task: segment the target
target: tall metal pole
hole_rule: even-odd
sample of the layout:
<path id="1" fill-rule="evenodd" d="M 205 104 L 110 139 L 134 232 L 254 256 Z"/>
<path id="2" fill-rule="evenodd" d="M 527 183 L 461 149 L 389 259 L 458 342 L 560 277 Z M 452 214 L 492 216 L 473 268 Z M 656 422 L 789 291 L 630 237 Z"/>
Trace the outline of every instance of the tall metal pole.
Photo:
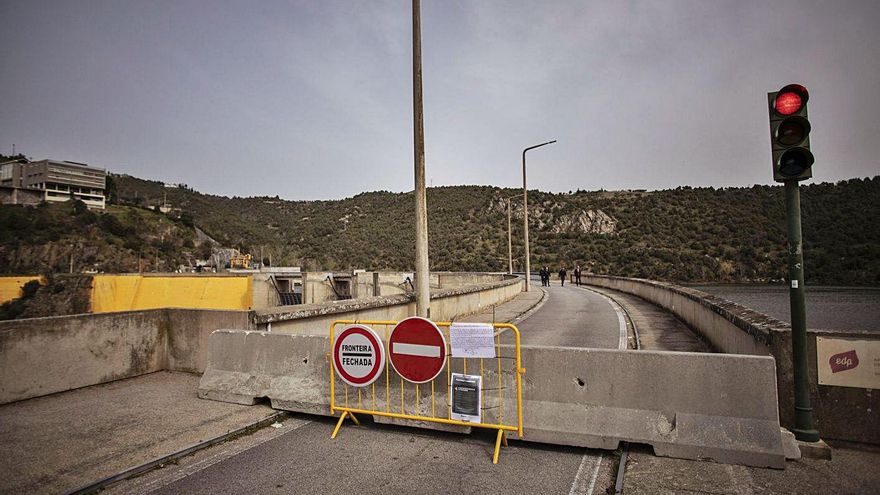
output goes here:
<path id="1" fill-rule="evenodd" d="M 508 247 L 509 269 L 509 274 L 513 274 L 512 249 L 512 240 L 511 217 L 511 198 L 507 198 L 508 234 Z"/>
<path id="2" fill-rule="evenodd" d="M 526 171 L 526 152 L 530 150 L 550 144 L 555 143 L 557 140 L 553 140 L 529 147 L 524 149 L 522 155 L 523 189 L 524 242 L 525 256 L 525 292 L 530 291 L 530 258 L 529 237 L 528 214 L 527 184 Z"/>
<path id="3" fill-rule="evenodd" d="M 414 155 L 415 177 L 416 227 L 416 306 L 417 316 L 430 318 L 430 297 L 426 199 L 425 176 L 424 136 L 423 113 L 422 78 L 420 31 L 420 0 L 413 0 L 412 4 L 413 44 L 413 97 L 414 119 Z"/>
<path id="4" fill-rule="evenodd" d="M 795 402 L 795 426 L 793 432 L 798 440 L 809 442 L 818 442 L 820 433 L 813 427 L 813 422 L 808 379 L 806 323 L 804 292 L 804 280 L 799 185 L 797 180 L 786 180 L 785 185 L 785 192 L 788 234 L 790 294 L 790 310 L 791 314 L 793 371 Z"/>

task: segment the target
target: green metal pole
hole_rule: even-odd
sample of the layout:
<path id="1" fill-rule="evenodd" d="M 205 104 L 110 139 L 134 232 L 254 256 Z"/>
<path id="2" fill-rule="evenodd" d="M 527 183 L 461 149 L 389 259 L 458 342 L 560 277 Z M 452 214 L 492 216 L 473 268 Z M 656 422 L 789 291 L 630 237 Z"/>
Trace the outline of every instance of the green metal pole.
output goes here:
<path id="1" fill-rule="evenodd" d="M 788 233 L 791 326 L 792 330 L 792 349 L 795 402 L 795 427 L 793 432 L 798 440 L 809 442 L 819 442 L 819 433 L 813 426 L 812 409 L 810 399 L 808 376 L 806 322 L 805 310 L 803 258 L 799 190 L 798 180 L 787 180 L 785 184 L 785 191 Z"/>

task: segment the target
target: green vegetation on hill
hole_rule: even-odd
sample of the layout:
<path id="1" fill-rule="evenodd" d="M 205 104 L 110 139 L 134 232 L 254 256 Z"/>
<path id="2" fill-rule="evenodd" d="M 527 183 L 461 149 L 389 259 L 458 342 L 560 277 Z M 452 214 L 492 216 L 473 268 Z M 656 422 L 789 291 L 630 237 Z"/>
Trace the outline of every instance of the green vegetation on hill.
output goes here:
<path id="1" fill-rule="evenodd" d="M 116 202 L 104 212 L 89 211 L 79 202 L 28 207 L 0 206 L 0 273 L 66 273 L 73 258 L 74 271 L 135 272 L 139 269 L 167 271 L 210 257 L 211 243 L 195 226 L 223 246 L 271 260 L 274 265 L 300 266 L 309 270 L 385 269 L 408 270 L 414 269 L 414 199 L 412 193 L 370 192 L 337 201 L 288 201 L 275 197 L 231 198 L 202 194 L 186 186 L 166 187 L 161 183 L 117 174 L 107 183 Z M 747 188 L 681 188 L 659 191 L 580 191 L 564 194 L 529 192 L 532 267 L 580 264 L 591 272 L 681 282 L 761 282 L 785 279 L 787 269 L 783 187 L 755 186 Z M 875 220 L 880 214 L 880 177 L 802 186 L 803 229 L 807 280 L 811 284 L 880 285 L 880 228 Z M 432 270 L 507 271 L 507 214 L 503 198 L 517 195 L 518 190 L 481 186 L 449 186 L 428 189 L 430 261 Z M 516 270 L 522 270 L 522 200 L 513 199 L 513 250 Z M 166 200 L 173 209 L 167 216 L 156 210 Z"/>
<path id="2" fill-rule="evenodd" d="M 779 186 L 755 186 L 747 188 L 682 188 L 660 191 L 579 191 L 565 195 L 530 191 L 530 234 L 533 267 L 581 264 L 593 272 L 680 282 L 753 282 L 785 279 L 787 267 L 783 188 Z M 414 201 L 412 193 L 371 192 L 336 201 L 286 201 L 276 197 L 230 198 L 201 194 L 185 186 L 169 188 L 158 182 L 117 175 L 114 181 L 120 203 L 152 207 L 166 198 L 173 207 L 180 208 L 182 222 L 194 223 L 223 245 L 272 259 L 274 265 L 300 265 L 307 269 L 412 269 L 414 265 Z M 813 284 L 880 285 L 880 228 L 875 220 L 880 212 L 880 177 L 802 186 L 803 225 L 807 280 Z M 502 198 L 516 195 L 518 190 L 481 186 L 453 186 L 428 189 L 430 264 L 433 270 L 483 270 L 502 271 L 507 269 L 507 220 Z M 577 219 L 584 213 L 601 211 L 615 221 L 611 234 L 577 227 Z M 515 200 L 513 225 L 515 269 L 522 270 L 522 222 L 520 200 Z"/>
<path id="3" fill-rule="evenodd" d="M 60 203 L 43 203 L 35 207 L 4 205 L 0 208 L 0 273 L 30 274 L 41 273 L 47 274 L 73 271 L 136 272 L 140 269 L 146 271 L 173 271 L 199 254 L 192 229 L 164 215 L 135 207 L 110 205 L 105 212 L 90 211 L 80 200 Z"/>

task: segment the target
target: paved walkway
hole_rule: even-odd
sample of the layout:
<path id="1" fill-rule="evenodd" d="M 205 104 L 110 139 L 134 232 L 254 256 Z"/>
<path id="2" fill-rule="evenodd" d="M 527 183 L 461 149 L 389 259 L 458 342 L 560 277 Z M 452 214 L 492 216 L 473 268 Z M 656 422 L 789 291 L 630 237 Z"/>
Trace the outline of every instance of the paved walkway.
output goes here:
<path id="1" fill-rule="evenodd" d="M 534 345 L 615 349 L 626 347 L 626 330 L 625 319 L 608 298 L 600 294 L 573 286 L 552 285 L 548 287 L 533 287 L 532 290 L 542 289 L 547 295 L 545 304 L 517 326 L 523 331 L 523 345 Z"/>
<path id="2" fill-rule="evenodd" d="M 455 321 L 481 323 L 507 323 L 516 322 L 524 318 L 545 301 L 545 292 L 534 289 L 528 292 L 520 292 L 516 297 L 502 304 L 487 306 L 479 313 L 461 318 Z"/>
<path id="3" fill-rule="evenodd" d="M 683 322 L 670 312 L 636 296 L 611 289 L 591 286 L 588 289 L 607 295 L 623 306 L 639 334 L 641 349 L 692 352 L 712 352 L 711 348 L 702 340 Z"/>
<path id="4" fill-rule="evenodd" d="M 71 491 L 122 471 L 256 422 L 276 412 L 264 405 L 246 406 L 197 399 L 198 376 L 184 373 L 159 372 L 138 377 L 70 391 L 0 406 L 0 485 L 0 493 L 57 493 Z"/>

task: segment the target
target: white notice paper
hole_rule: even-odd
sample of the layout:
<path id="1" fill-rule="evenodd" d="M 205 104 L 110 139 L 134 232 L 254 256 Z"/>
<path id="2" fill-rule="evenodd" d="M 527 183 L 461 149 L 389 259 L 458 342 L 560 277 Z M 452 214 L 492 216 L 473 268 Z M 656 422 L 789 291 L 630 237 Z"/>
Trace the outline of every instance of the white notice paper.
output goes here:
<path id="1" fill-rule="evenodd" d="M 455 358 L 495 358 L 494 327 L 490 324 L 468 323 L 453 323 L 449 328 L 450 336 L 451 356 Z"/>

